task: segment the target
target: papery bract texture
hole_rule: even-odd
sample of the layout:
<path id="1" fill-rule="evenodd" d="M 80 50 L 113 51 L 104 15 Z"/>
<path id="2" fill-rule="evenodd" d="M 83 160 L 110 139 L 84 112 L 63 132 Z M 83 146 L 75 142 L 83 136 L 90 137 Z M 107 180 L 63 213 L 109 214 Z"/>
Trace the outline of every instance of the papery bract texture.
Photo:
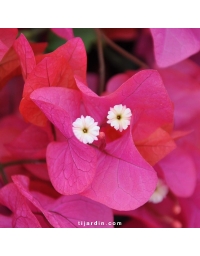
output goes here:
<path id="1" fill-rule="evenodd" d="M 60 228 L 67 228 L 96 227 L 112 227 L 112 225 L 107 225 L 108 223 L 113 221 L 113 217 L 112 210 L 105 206 L 79 195 L 71 196 L 62 196 L 57 199 L 54 199 L 39 192 L 29 190 L 29 180 L 24 176 L 14 176 L 13 179 L 14 182 L 24 197 L 28 200 L 37 208 L 41 211 L 47 220 L 53 227 Z M 86 226 L 81 225 L 81 221 L 89 222 L 90 223 Z M 99 222 L 104 222 L 106 225 L 100 225 Z M 93 223 L 98 220 L 97 224 Z"/>
<path id="2" fill-rule="evenodd" d="M 188 197 L 192 195 L 194 191 L 196 183 L 196 168 L 193 160 L 190 155 L 188 155 L 187 151 L 179 147 L 176 149 L 159 162 L 158 164 L 161 168 L 163 172 L 165 179 L 166 183 L 176 196 L 184 197 Z"/>
<path id="3" fill-rule="evenodd" d="M 96 174 L 90 187 L 81 194 L 101 203 L 118 210 L 129 210 L 137 208 L 147 201 L 153 192 L 157 183 L 157 175 L 153 169 L 141 156 L 138 152 L 133 143 L 132 138 L 130 135 L 130 128 L 124 137 L 107 144 L 107 145 L 103 152 L 99 151 L 97 157 L 98 161 Z"/>
<path id="4" fill-rule="evenodd" d="M 14 184 L 11 183 L 7 185 L 0 189 L 0 203 L 4 205 L 9 208 L 12 212 L 13 213 L 12 218 L 12 226 L 18 228 L 41 228 L 40 224 L 37 219 L 31 211 L 27 203 L 25 198 L 21 195 L 17 188 Z"/>
<path id="5" fill-rule="evenodd" d="M 158 66 L 163 68 L 177 63 L 189 57 L 194 54 L 200 50 L 200 29 L 178 28 L 170 28 L 162 29 L 158 28 L 160 29 L 151 29 L 152 37 L 153 35 L 154 44 L 154 48 L 155 58 L 158 65 Z"/>
<path id="6" fill-rule="evenodd" d="M 28 75 L 28 74 L 32 72 L 33 68 L 35 68 L 36 64 L 36 62 L 34 54 L 32 49 L 30 45 L 27 40 L 23 34 L 21 34 L 19 38 L 15 41 L 14 46 L 14 48 L 18 55 L 19 56 L 22 68 L 22 74 L 24 78 L 25 81 Z"/>
<path id="7" fill-rule="evenodd" d="M 66 142 L 60 143 L 54 142 L 49 145 L 47 151 L 47 162 L 49 174 L 52 183 L 57 191 L 62 194 L 67 195 L 71 195 L 80 193 L 86 189 L 91 183 L 94 177 L 96 169 L 96 164 L 97 158 L 95 149 L 78 141 L 76 138 L 71 138 Z"/>
<path id="8" fill-rule="evenodd" d="M 145 140 L 139 141 L 136 140 L 135 143 L 137 148 L 140 153 L 149 164 L 154 165 L 167 155 L 176 148 L 176 144 L 172 138 L 167 132 L 160 128 L 159 128 L 147 138 Z"/>

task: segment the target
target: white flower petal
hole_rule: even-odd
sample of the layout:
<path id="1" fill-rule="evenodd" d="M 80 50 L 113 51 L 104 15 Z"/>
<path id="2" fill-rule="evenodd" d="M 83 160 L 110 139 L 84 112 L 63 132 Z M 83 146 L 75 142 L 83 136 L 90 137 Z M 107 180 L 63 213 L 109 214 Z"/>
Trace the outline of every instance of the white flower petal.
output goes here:
<path id="1" fill-rule="evenodd" d="M 107 120 L 108 118 L 107 123 L 109 124 L 117 130 L 121 130 L 119 131 L 121 132 L 126 129 L 127 129 L 130 124 L 130 120 L 132 115 L 131 110 L 124 105 L 120 104 L 121 105 L 116 105 L 108 111 Z"/>
<path id="2" fill-rule="evenodd" d="M 118 114 L 122 113 L 122 112 L 123 107 L 121 103 L 120 105 L 116 105 L 115 104 L 114 109 L 117 113 Z"/>
<path id="3" fill-rule="evenodd" d="M 160 179 L 158 179 L 158 183 L 156 189 L 152 195 L 149 200 L 149 202 L 156 203 L 154 204 L 162 202 L 163 200 L 166 196 L 168 192 L 168 188 L 164 182 Z"/>
<path id="4" fill-rule="evenodd" d="M 74 134 L 78 140 L 85 144 L 89 143 L 93 143 L 94 140 L 98 140 L 98 138 L 100 127 L 99 127 L 97 122 L 94 122 L 94 120 L 92 117 L 88 116 L 84 117 L 83 115 L 79 118 L 78 118 L 73 122 L 72 127 Z"/>

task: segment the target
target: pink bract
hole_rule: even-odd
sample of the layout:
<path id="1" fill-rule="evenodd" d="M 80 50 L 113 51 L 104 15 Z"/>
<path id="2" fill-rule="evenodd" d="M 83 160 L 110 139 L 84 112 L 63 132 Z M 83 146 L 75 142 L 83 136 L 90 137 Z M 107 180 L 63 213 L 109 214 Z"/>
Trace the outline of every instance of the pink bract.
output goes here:
<path id="1" fill-rule="evenodd" d="M 154 191 L 157 181 L 156 173 L 153 169 L 140 155 L 134 145 L 131 131 L 129 128 L 121 138 L 107 144 L 104 150 L 96 149 L 88 145 L 81 144 L 72 134 L 72 122 L 78 117 L 80 117 L 80 99 L 74 94 L 82 94 L 82 98 L 85 108 L 85 113 L 91 116 L 101 125 L 105 123 L 107 114 L 110 108 L 117 104 L 123 103 L 132 109 L 134 116 L 132 122 L 132 127 L 137 131 L 136 134 L 139 138 L 144 138 L 161 125 L 170 127 L 173 119 L 173 108 L 159 76 L 156 71 L 149 70 L 138 73 L 121 86 L 115 93 L 103 97 L 99 97 L 90 90 L 77 77 L 76 80 L 81 93 L 76 91 L 63 88 L 43 88 L 36 90 L 31 94 L 31 98 L 35 103 L 45 114 L 48 118 L 67 138 L 67 142 L 50 144 L 47 151 L 47 162 L 52 183 L 59 192 L 63 194 L 67 194 L 80 193 L 86 196 L 113 208 L 123 210 L 129 210 L 134 209 L 145 203 Z M 78 188 L 73 186 L 79 177 Z M 90 180 L 86 175 L 90 169 Z M 77 146 L 71 146 L 76 141 Z M 93 164 L 92 171 L 90 165 Z M 159 97 L 155 96 L 159 93 Z M 82 186 L 80 190 L 80 183 Z"/>
<path id="2" fill-rule="evenodd" d="M 56 34 L 62 38 L 66 39 L 67 40 L 74 38 L 74 36 L 73 29 L 69 28 L 52 28 L 51 30 Z"/>
<path id="3" fill-rule="evenodd" d="M 42 212 L 47 221 L 55 228 L 71 228 L 75 227 L 79 228 L 88 227 L 92 228 L 97 227 L 111 228 L 114 226 L 112 225 L 113 217 L 112 210 L 105 206 L 84 197 L 79 195 L 69 196 L 61 196 L 56 199 L 50 197 L 38 191 L 30 191 L 29 186 L 30 181 L 27 177 L 23 176 L 13 176 L 13 180 L 22 195 L 29 201 L 41 212 Z M 82 224 L 81 226 L 81 221 L 89 222 L 89 225 L 85 226 Z M 104 222 L 106 225 L 100 225 L 99 222 Z M 97 225 L 93 223 L 98 220 Z M 44 188 L 40 184 L 40 189 Z M 110 221 L 111 225 L 107 225 Z"/>
<path id="4" fill-rule="evenodd" d="M 164 127 L 168 130 L 171 130 L 173 121 L 173 106 L 170 100 L 161 78 L 156 70 L 145 70 L 141 71 L 134 75 L 121 85 L 117 90 L 110 94 L 105 96 L 99 97 L 94 93 L 87 87 L 77 78 L 77 84 L 83 96 L 83 100 L 87 113 L 91 116 L 95 116 L 95 119 L 100 125 L 104 123 L 106 118 L 107 114 L 111 107 L 118 104 L 123 104 L 130 108 L 132 111 L 133 116 L 134 136 L 138 140 L 142 140 L 148 136 L 159 127 Z"/>
<path id="5" fill-rule="evenodd" d="M 170 66 L 179 62 L 187 58 L 196 53 L 200 50 L 200 29 L 179 28 L 153 29 L 152 27 L 151 32 L 153 37 L 154 43 L 154 48 L 155 58 L 158 66 L 163 68 L 166 67 Z"/>
<path id="6" fill-rule="evenodd" d="M 41 226 L 34 214 L 31 211 L 29 207 L 25 198 L 21 195 L 16 186 L 12 183 L 9 184 L 0 189 L 0 203 L 4 205 L 12 211 L 13 215 L 11 216 L 12 220 L 12 227 L 21 228 L 40 228 Z"/>

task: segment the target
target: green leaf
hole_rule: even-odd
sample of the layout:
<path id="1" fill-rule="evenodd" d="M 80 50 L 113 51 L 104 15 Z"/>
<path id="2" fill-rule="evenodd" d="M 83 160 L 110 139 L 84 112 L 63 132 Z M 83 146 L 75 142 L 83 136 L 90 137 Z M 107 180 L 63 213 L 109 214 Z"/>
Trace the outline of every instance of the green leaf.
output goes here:
<path id="1" fill-rule="evenodd" d="M 89 28 L 75 28 L 74 30 L 73 28 L 74 34 L 77 37 L 83 38 L 82 39 L 85 45 L 86 51 L 89 52 L 92 46 L 96 41 L 96 34 L 94 30 L 95 29 Z"/>
<path id="2" fill-rule="evenodd" d="M 48 46 L 46 50 L 47 53 L 50 52 L 54 51 L 56 49 L 60 46 L 64 44 L 65 42 L 66 44 L 66 40 L 59 37 L 50 30 L 49 29 L 48 38 L 48 42 L 49 42 Z"/>

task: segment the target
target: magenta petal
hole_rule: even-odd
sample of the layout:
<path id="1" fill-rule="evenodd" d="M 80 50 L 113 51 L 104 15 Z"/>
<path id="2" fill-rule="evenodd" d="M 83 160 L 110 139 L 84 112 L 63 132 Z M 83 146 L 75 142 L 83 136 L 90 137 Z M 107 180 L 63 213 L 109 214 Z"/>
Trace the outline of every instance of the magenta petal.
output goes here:
<path id="1" fill-rule="evenodd" d="M 28 41 L 24 35 L 22 33 L 19 38 L 15 41 L 14 46 L 15 50 L 17 53 L 19 57 L 21 64 L 22 69 L 22 73 L 25 80 L 27 78 L 28 74 L 30 74 L 35 67 L 36 65 L 35 57 L 32 49 Z"/>
<path id="2" fill-rule="evenodd" d="M 175 128 L 180 129 L 187 127 L 187 129 L 194 129 L 194 121 L 199 112 L 200 108 L 200 92 L 199 88 L 200 76 L 200 67 L 190 60 L 186 60 L 167 69 L 160 69 L 159 71 L 161 75 L 167 90 L 169 94 L 171 99 L 174 103 L 174 110 Z"/>
<path id="3" fill-rule="evenodd" d="M 118 74 L 110 78 L 107 83 L 106 88 L 106 92 L 111 93 L 118 89 L 119 87 L 131 77 L 130 75 L 126 73 L 121 73 L 123 74 Z"/>
<path id="4" fill-rule="evenodd" d="M 71 196 L 63 196 L 56 201 L 51 207 L 52 218 L 49 221 L 53 226 L 58 227 L 68 227 L 73 228 L 71 227 L 84 228 L 112 228 L 113 217 L 112 210 L 105 206 L 88 198 L 78 195 Z"/>
<path id="5" fill-rule="evenodd" d="M 74 36 L 73 29 L 71 28 L 52 28 L 51 30 L 56 34 L 61 37 L 67 40 L 72 39 Z"/>
<path id="6" fill-rule="evenodd" d="M 83 101 L 87 114 L 94 118 L 98 123 L 100 126 L 106 117 L 109 109 L 110 103 L 106 100 L 103 99 L 106 97 L 100 97 L 84 84 L 79 78 L 75 77 L 76 83 L 82 94 Z"/>
<path id="7" fill-rule="evenodd" d="M 147 202 L 154 191 L 157 183 L 157 176 L 154 170 L 141 156 L 138 152 L 133 143 L 132 138 L 128 132 L 123 137 L 108 144 L 104 152 L 99 152 L 97 156 L 98 161 L 97 164 L 97 171 L 93 181 L 89 189 L 83 192 L 82 195 L 83 195 L 117 210 L 124 210 L 126 211 L 135 209 Z"/>
<path id="8" fill-rule="evenodd" d="M 21 195 L 16 186 L 12 183 L 10 183 L 2 188 L 0 191 L 0 203 L 1 203 L 7 207 L 13 212 L 13 217 L 12 215 L 13 220 L 12 223 L 13 227 L 20 228 L 39 228 L 41 227 L 37 219 L 31 211 L 27 204 L 26 199 Z"/>
<path id="9" fill-rule="evenodd" d="M 159 67 L 167 67 L 171 65 L 175 64 L 185 59 L 194 54 L 200 50 L 200 29 L 191 29 L 187 28 L 185 29 L 172 28 L 168 29 L 151 29 L 152 37 L 153 35 L 154 45 L 154 50 L 156 61 Z"/>
<path id="10" fill-rule="evenodd" d="M 189 154 L 179 147 L 178 147 L 167 156 L 159 162 L 159 165 L 163 171 L 166 183 L 173 192 L 176 195 L 182 197 L 187 197 L 191 196 L 194 191 L 196 183 L 196 170 L 193 159 L 188 155 Z"/>
<path id="11" fill-rule="evenodd" d="M 71 137 L 73 134 L 72 128 L 72 124 L 80 115 L 80 94 L 78 91 L 65 88 L 57 87 L 52 87 L 48 88 L 44 87 L 46 88 L 41 88 L 36 90 L 32 93 L 30 97 L 34 102 L 44 113 L 51 122 L 67 137 Z"/>
<path id="12" fill-rule="evenodd" d="M 29 180 L 24 176 L 14 176 L 13 180 L 16 185 L 21 193 L 43 213 L 46 218 L 53 227 L 60 228 L 71 228 L 75 227 L 79 228 L 88 227 L 101 227 L 108 228 L 113 227 L 112 225 L 113 217 L 112 210 L 103 205 L 100 204 L 89 199 L 79 195 L 69 196 L 62 196 L 56 200 L 48 197 L 38 192 L 30 192 L 28 188 Z M 90 224 L 84 227 L 84 221 Z M 102 226 L 102 222 L 106 224 Z M 111 225 L 107 224 L 111 223 Z"/>
<path id="13" fill-rule="evenodd" d="M 158 128 L 167 125 L 171 126 L 173 122 L 173 105 L 167 93 L 160 75 L 156 70 L 145 70 L 139 72 L 126 81 L 118 90 L 108 96 L 111 101 L 114 97 L 120 99 L 120 102 L 130 108 L 131 108 L 133 115 L 133 124 L 134 122 L 133 133 L 134 139 L 139 140 L 146 137 Z"/>
<path id="14" fill-rule="evenodd" d="M 47 162 L 49 173 L 50 179 L 53 185 L 58 192 L 65 195 L 69 195 L 81 193 L 83 191 L 90 185 L 94 177 L 96 169 L 96 149 L 88 145 L 79 142 L 74 136 L 66 142 L 61 143 L 57 142 L 50 143 L 47 149 Z"/>
<path id="15" fill-rule="evenodd" d="M 5 216 L 0 214 L 0 228 L 12 228 L 12 217 L 10 216 Z"/>

